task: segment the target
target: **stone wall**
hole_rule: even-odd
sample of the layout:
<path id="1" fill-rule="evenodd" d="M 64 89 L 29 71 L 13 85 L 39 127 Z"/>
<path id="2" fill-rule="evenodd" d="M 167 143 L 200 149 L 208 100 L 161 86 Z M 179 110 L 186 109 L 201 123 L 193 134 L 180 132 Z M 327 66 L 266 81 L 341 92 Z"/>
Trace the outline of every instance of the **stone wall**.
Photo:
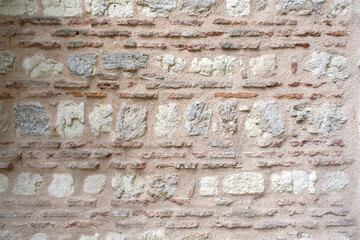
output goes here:
<path id="1" fill-rule="evenodd" d="M 148 240 L 210 240 L 258 239 L 263 240 L 337 240 L 360 239 L 358 202 L 359 162 L 358 116 L 359 102 L 359 2 L 348 0 L 9 0 L 0 0 L 0 239 L 63 240 L 121 240 L 125 239 Z"/>

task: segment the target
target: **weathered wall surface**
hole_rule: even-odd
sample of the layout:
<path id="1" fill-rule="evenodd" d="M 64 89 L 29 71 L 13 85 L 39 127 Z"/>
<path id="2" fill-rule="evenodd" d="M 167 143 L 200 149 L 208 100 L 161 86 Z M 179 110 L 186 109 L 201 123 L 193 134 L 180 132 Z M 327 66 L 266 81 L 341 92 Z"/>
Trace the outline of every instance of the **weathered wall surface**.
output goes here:
<path id="1" fill-rule="evenodd" d="M 294 240 L 323 239 L 339 240 L 360 239 L 358 201 L 359 164 L 358 116 L 359 102 L 359 2 L 348 0 L 66 0 L 0 0 L 0 239 L 64 240 L 181 239 L 185 240 L 286 239 Z"/>

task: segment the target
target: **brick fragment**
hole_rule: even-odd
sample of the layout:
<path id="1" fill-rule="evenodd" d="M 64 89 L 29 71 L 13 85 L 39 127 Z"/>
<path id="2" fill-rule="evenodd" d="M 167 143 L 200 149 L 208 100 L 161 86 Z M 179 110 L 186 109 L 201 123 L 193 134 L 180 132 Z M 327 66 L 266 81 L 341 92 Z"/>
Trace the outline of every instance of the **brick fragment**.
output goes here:
<path id="1" fill-rule="evenodd" d="M 103 46 L 104 44 L 101 42 L 93 42 L 77 41 L 69 41 L 71 42 L 66 42 L 65 46 L 68 48 L 78 48 L 91 47 L 98 48 Z"/>
<path id="2" fill-rule="evenodd" d="M 117 25 L 122 25 L 135 26 L 142 25 L 144 26 L 149 25 L 147 26 L 155 25 L 155 22 L 152 20 L 145 20 L 133 19 L 129 19 L 127 20 L 119 20 L 117 23 Z"/>
<path id="3" fill-rule="evenodd" d="M 11 93 L 7 92 L 0 92 L 0 98 L 4 99 L 8 98 L 12 98 L 15 96 Z"/>
<path id="4" fill-rule="evenodd" d="M 218 92 L 214 94 L 214 97 L 231 98 L 253 98 L 259 96 L 257 95 L 259 94 L 255 93 L 244 92 L 234 93 Z"/>
<path id="5" fill-rule="evenodd" d="M 62 20 L 60 18 L 52 17 L 29 17 L 25 18 L 20 18 L 19 21 L 20 25 L 28 23 L 31 24 L 40 25 L 38 24 L 45 25 L 60 25 L 62 24 Z"/>
<path id="6" fill-rule="evenodd" d="M 205 21 L 195 20 L 173 20 L 172 22 L 171 20 L 171 25 L 175 25 L 190 26 L 201 26 L 204 22 Z"/>
<path id="7" fill-rule="evenodd" d="M 89 82 L 87 81 L 71 81 L 59 80 L 54 82 L 54 88 L 66 88 L 64 89 L 71 88 L 85 88 L 89 87 Z"/>
<path id="8" fill-rule="evenodd" d="M 120 98 L 130 98 L 147 99 L 157 99 L 158 95 L 159 94 L 153 93 L 132 93 L 118 92 L 117 95 Z"/>
<path id="9" fill-rule="evenodd" d="M 43 49 L 49 49 L 60 48 L 61 46 L 59 42 L 53 41 L 21 41 L 17 44 L 21 47 L 29 48 L 33 47 L 37 47 Z"/>
<path id="10" fill-rule="evenodd" d="M 50 85 L 50 82 L 48 81 L 30 80 L 8 80 L 7 82 L 6 80 L 5 86 L 8 88 L 22 88 L 42 87 L 46 87 Z"/>
<path id="11" fill-rule="evenodd" d="M 188 93 L 171 93 L 167 94 L 167 97 L 170 99 L 192 99 L 194 96 L 194 94 Z"/>
<path id="12" fill-rule="evenodd" d="M 336 31 L 332 31 L 326 32 L 326 35 L 331 36 L 340 37 L 344 36 L 348 36 L 350 35 L 348 31 L 342 30 L 338 30 Z"/>

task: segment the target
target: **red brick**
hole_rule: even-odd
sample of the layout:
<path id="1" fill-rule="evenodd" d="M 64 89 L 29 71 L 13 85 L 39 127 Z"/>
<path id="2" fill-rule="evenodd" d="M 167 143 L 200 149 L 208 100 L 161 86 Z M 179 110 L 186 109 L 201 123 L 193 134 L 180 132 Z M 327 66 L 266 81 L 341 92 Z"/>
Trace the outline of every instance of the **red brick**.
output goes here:
<path id="1" fill-rule="evenodd" d="M 214 97 L 231 98 L 253 98 L 259 96 L 257 95 L 259 94 L 255 93 L 244 92 L 234 93 L 219 92 L 214 94 Z"/>
<path id="2" fill-rule="evenodd" d="M 17 44 L 21 47 L 29 48 L 33 47 L 37 47 L 43 49 L 49 49 L 60 48 L 61 46 L 59 42 L 53 41 L 54 42 L 48 41 L 21 41 Z"/>
<path id="3" fill-rule="evenodd" d="M 166 95 L 168 96 L 167 97 L 170 99 L 190 99 L 194 97 L 194 94 L 190 93 L 170 93 Z"/>
<path id="4" fill-rule="evenodd" d="M 12 98 L 15 96 L 11 93 L 7 92 L 0 92 L 0 98 Z"/>

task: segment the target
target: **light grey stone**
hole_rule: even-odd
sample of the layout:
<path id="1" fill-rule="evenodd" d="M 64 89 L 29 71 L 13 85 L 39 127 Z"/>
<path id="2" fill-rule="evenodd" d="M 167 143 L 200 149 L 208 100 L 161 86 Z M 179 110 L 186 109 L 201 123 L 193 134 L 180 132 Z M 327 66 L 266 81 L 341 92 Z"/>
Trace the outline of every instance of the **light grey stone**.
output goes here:
<path id="1" fill-rule="evenodd" d="M 237 102 L 229 102 L 225 103 L 222 103 L 218 105 L 218 110 L 222 123 L 222 127 L 226 135 L 227 134 L 234 134 L 237 130 L 237 118 L 236 114 L 237 106 Z"/>
<path id="2" fill-rule="evenodd" d="M 191 72 L 198 73 L 205 76 L 221 77 L 226 75 L 231 76 L 234 72 L 235 68 L 242 65 L 242 61 L 235 57 L 228 56 L 224 55 L 219 55 L 221 56 L 216 56 L 213 61 L 207 58 L 203 58 L 199 60 L 198 58 L 194 58 L 191 64 L 191 66 L 189 70 Z"/>
<path id="3" fill-rule="evenodd" d="M 347 234 L 346 233 L 338 232 L 339 233 L 334 233 L 334 235 L 333 235 L 331 240 L 351 240 L 350 236 Z"/>
<path id="4" fill-rule="evenodd" d="M 200 135 L 204 137 L 208 137 L 209 129 L 211 123 L 212 111 L 208 109 L 208 104 L 206 103 L 199 102 L 195 102 L 187 108 L 185 115 L 187 120 L 186 125 L 186 129 L 189 135 L 193 136 L 194 135 Z"/>
<path id="5" fill-rule="evenodd" d="M 2 174 L 0 174 L 0 194 L 6 191 L 7 190 L 9 181 L 8 177 Z"/>
<path id="6" fill-rule="evenodd" d="M 111 116 L 113 112 L 113 107 L 110 105 L 99 104 L 95 104 L 94 110 L 89 114 L 89 120 L 92 132 L 93 132 L 96 137 L 109 133 L 111 130 L 112 116 Z"/>
<path id="7" fill-rule="evenodd" d="M 334 16 L 339 16 L 344 15 L 350 12 L 352 3 L 352 0 L 334 0 L 332 5 L 331 8 L 331 14 Z"/>
<path id="8" fill-rule="evenodd" d="M 335 172 L 328 172 L 326 175 L 325 180 L 322 186 L 322 189 L 324 193 L 331 195 L 341 192 L 347 185 L 349 183 L 348 179 L 348 175 L 344 172 L 339 171 Z"/>
<path id="9" fill-rule="evenodd" d="M 54 174 L 53 176 L 53 180 L 48 189 L 49 194 L 54 197 L 59 198 L 70 196 L 74 193 L 74 182 L 71 174 Z"/>
<path id="10" fill-rule="evenodd" d="M 223 189 L 224 193 L 236 195 L 253 194 L 260 194 L 264 192 L 265 188 L 265 186 L 263 174 L 252 172 L 241 172 L 243 173 L 231 174 L 224 178 L 223 183 Z"/>
<path id="11" fill-rule="evenodd" d="M 81 235 L 80 240 L 100 240 L 98 239 L 99 235 L 98 233 L 95 233 L 94 236 L 85 235 Z"/>
<path id="12" fill-rule="evenodd" d="M 191 234 L 191 235 L 181 239 L 182 240 L 211 240 L 210 234 L 206 233 L 195 233 Z"/>
<path id="13" fill-rule="evenodd" d="M 158 65 L 161 69 L 165 71 L 174 74 L 172 73 L 177 73 L 182 71 L 186 66 L 186 61 L 183 59 L 179 57 L 175 57 L 174 55 L 170 55 L 166 54 L 168 55 L 162 55 L 157 57 Z"/>
<path id="14" fill-rule="evenodd" d="M 33 136 L 48 135 L 50 127 L 49 122 L 50 118 L 46 111 L 45 107 L 39 103 L 26 103 L 20 106 L 18 105 L 13 108 L 14 121 L 13 125 L 21 135 L 26 136 Z"/>
<path id="15" fill-rule="evenodd" d="M 331 55 L 325 52 L 319 52 L 321 53 L 315 52 L 313 52 L 309 61 L 305 63 L 305 70 L 312 72 L 317 78 L 321 78 L 319 77 L 326 75 L 327 67 L 328 63 L 329 64 L 331 57 Z"/>
<path id="16" fill-rule="evenodd" d="M 28 172 L 24 172 L 19 175 L 15 184 L 13 192 L 16 194 L 23 195 L 32 195 L 36 194 L 37 191 L 43 181 L 43 179 L 41 175 L 37 174 L 32 174 Z"/>
<path id="17" fill-rule="evenodd" d="M 299 194 L 303 192 L 303 191 L 307 189 L 311 194 L 315 194 L 315 184 L 317 180 L 317 176 L 315 171 L 313 171 L 309 174 L 308 175 L 305 171 L 299 170 L 301 171 L 284 171 L 278 174 L 276 173 L 271 175 L 271 183 L 272 181 L 271 187 L 273 191 L 276 191 L 282 193 L 292 193 Z"/>
<path id="18" fill-rule="evenodd" d="M 279 13 L 284 14 L 288 13 L 290 11 L 297 11 L 306 9 L 307 1 L 308 0 L 276 0 L 277 6 L 276 4 L 276 9 Z"/>
<path id="19" fill-rule="evenodd" d="M 141 68 L 145 68 L 147 66 L 147 62 L 149 58 L 149 54 L 137 53 L 119 53 L 115 54 L 103 55 L 103 64 L 105 69 L 120 69 L 126 71 L 134 71 Z"/>
<path id="20" fill-rule="evenodd" d="M 56 0 L 43 0 L 42 2 L 44 9 L 44 15 L 48 16 L 52 16 L 69 17 L 80 16 L 82 13 L 82 1 L 80 0 L 60 0 L 62 1 Z"/>
<path id="21" fill-rule="evenodd" d="M 179 11 L 188 15 L 193 16 L 207 16 L 212 12 L 213 12 L 215 4 L 215 0 L 180 0 L 179 5 Z"/>
<path id="22" fill-rule="evenodd" d="M 139 195 L 143 194 L 146 182 L 145 181 L 145 180 L 135 175 L 126 175 L 116 174 L 112 179 L 112 188 L 113 188 L 115 192 L 114 193 L 116 197 L 124 199 L 134 199 L 138 197 Z"/>
<path id="23" fill-rule="evenodd" d="M 86 11 L 92 13 L 92 15 L 99 16 L 106 16 L 120 18 L 132 17 L 134 14 L 133 5 L 131 0 L 85 0 L 85 7 Z"/>
<path id="24" fill-rule="evenodd" d="M 37 233 L 33 235 L 30 240 L 47 240 L 47 235 L 43 233 Z"/>
<path id="25" fill-rule="evenodd" d="M 203 196 L 214 196 L 218 195 L 218 189 L 219 181 L 217 176 L 205 176 L 207 177 L 202 177 L 200 183 L 200 195 Z"/>
<path id="26" fill-rule="evenodd" d="M 249 62 L 249 65 L 251 70 L 255 76 L 266 77 L 266 78 L 275 75 L 277 72 L 276 54 L 269 54 L 267 55 L 263 55 L 255 58 L 251 58 Z"/>
<path id="27" fill-rule="evenodd" d="M 338 57 L 333 57 L 330 62 L 329 66 L 327 70 L 327 76 L 335 80 L 343 80 L 349 77 L 351 72 L 346 58 L 342 56 L 336 56 Z"/>
<path id="28" fill-rule="evenodd" d="M 156 136 L 161 137 L 168 136 L 166 137 L 171 137 L 174 132 L 176 131 L 178 126 L 180 122 L 180 117 L 178 113 L 178 108 L 176 104 L 170 103 L 171 104 L 163 105 L 159 105 L 158 108 L 158 112 L 156 115 L 157 120 L 156 125 L 154 129 L 155 133 Z"/>
<path id="29" fill-rule="evenodd" d="M 157 229 L 159 230 L 153 230 L 147 231 L 139 235 L 136 239 L 137 240 L 171 240 L 165 234 L 165 230 L 161 229 Z"/>
<path id="30" fill-rule="evenodd" d="M 44 55 L 40 54 L 37 54 L 32 57 L 24 59 L 23 63 L 23 67 L 25 70 L 27 75 L 31 77 L 31 78 L 56 76 L 57 75 L 63 71 L 63 65 L 51 59 L 46 59 Z"/>
<path id="31" fill-rule="evenodd" d="M 106 176 L 101 174 L 97 174 L 95 175 L 91 175 L 85 178 L 83 187 L 83 191 L 87 193 L 93 194 L 97 194 L 101 192 L 104 188 L 106 183 Z"/>
<path id="32" fill-rule="evenodd" d="M 323 105 L 318 106 L 308 107 L 304 105 L 295 105 L 291 114 L 292 117 L 295 117 L 297 123 L 299 123 L 302 127 L 304 129 L 311 133 L 318 134 L 325 136 L 329 136 L 330 132 L 335 131 L 341 129 L 342 125 L 346 122 L 347 118 L 341 108 L 341 106 L 333 104 L 326 103 Z"/>
<path id="33" fill-rule="evenodd" d="M 58 107 L 57 116 L 57 130 L 60 135 L 64 137 L 77 137 L 82 135 L 84 130 L 84 103 L 82 103 L 76 104 L 75 102 L 71 101 L 61 101 Z"/>
<path id="34" fill-rule="evenodd" d="M 105 239 L 106 240 L 125 240 L 125 236 L 123 234 L 113 233 L 115 232 L 111 232 L 109 233 L 108 233 Z"/>
<path id="35" fill-rule="evenodd" d="M 154 18 L 159 16 L 160 17 L 167 17 L 169 16 L 169 12 L 176 8 L 176 1 L 174 0 L 136 0 L 136 2 L 138 6 L 138 10 L 144 14 L 148 17 L 150 17 Z"/>
<path id="36" fill-rule="evenodd" d="M 234 17 L 242 16 L 246 16 L 250 14 L 250 0 L 226 0 L 226 7 L 228 15 Z"/>
<path id="37" fill-rule="evenodd" d="M 0 132 L 6 132 L 7 130 L 8 115 L 4 113 L 6 112 L 4 105 L 2 101 L 0 101 Z"/>
<path id="38" fill-rule="evenodd" d="M 8 51 L 0 51 L 0 74 L 6 74 L 11 66 L 13 66 L 15 59 L 15 54 L 12 53 Z M 0 0 L 0 4 L 1 4 L 1 0 Z M 0 8 L 1 10 L 1 6 Z"/>
<path id="39" fill-rule="evenodd" d="M 176 185 L 177 185 L 179 179 L 178 178 L 176 174 L 171 174 L 173 175 L 167 175 L 164 177 L 158 176 L 156 175 L 151 177 L 148 181 L 149 188 L 146 192 L 152 194 L 150 194 L 152 198 L 156 200 L 162 198 L 168 198 L 172 196 L 176 193 L 177 189 Z"/>
<path id="40" fill-rule="evenodd" d="M 32 15 L 35 14 L 38 10 L 38 2 L 33 0 L 0 0 L 0 15 L 15 16 L 26 14 Z"/>
<path id="41" fill-rule="evenodd" d="M 71 73 L 81 76 L 83 78 L 89 77 L 94 75 L 95 74 L 96 60 L 97 55 L 93 54 L 81 54 L 83 55 L 77 54 L 70 54 L 68 57 L 67 65 Z"/>
<path id="42" fill-rule="evenodd" d="M 121 108 L 120 113 L 118 117 L 117 124 L 117 138 L 124 140 L 130 140 L 144 135 L 146 130 L 146 121 L 147 111 L 145 107 L 140 107 L 142 106 L 124 104 Z"/>

